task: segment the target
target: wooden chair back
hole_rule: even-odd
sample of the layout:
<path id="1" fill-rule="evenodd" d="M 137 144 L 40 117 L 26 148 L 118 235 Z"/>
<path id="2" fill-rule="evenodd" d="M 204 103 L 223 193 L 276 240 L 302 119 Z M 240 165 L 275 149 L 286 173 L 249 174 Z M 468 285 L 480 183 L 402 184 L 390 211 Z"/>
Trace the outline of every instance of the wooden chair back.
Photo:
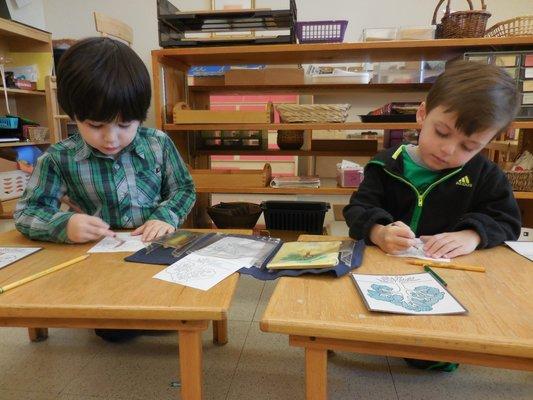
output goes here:
<path id="1" fill-rule="evenodd" d="M 124 41 L 131 46 L 133 42 L 133 30 L 130 26 L 119 20 L 98 12 L 93 12 L 94 17 L 96 30 L 102 34 L 102 36 L 111 36 L 120 39 Z"/>

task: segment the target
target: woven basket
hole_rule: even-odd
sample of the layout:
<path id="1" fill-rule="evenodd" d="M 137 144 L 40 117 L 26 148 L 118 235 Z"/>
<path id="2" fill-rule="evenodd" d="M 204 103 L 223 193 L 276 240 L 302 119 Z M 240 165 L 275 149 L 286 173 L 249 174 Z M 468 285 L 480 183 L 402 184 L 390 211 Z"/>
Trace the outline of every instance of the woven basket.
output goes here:
<path id="1" fill-rule="evenodd" d="M 533 35 L 533 15 L 526 15 L 517 17 L 499 22 L 487 30 L 485 34 L 486 37 L 505 37 L 516 36 Z"/>
<path id="2" fill-rule="evenodd" d="M 514 191 L 533 191 L 533 171 L 520 171 L 522 172 L 505 171 L 506 176 L 511 184 Z"/>
<path id="3" fill-rule="evenodd" d="M 282 104 L 275 106 L 280 115 L 281 121 L 289 123 L 302 122 L 345 122 L 348 115 L 348 111 L 351 106 L 350 104 L 318 104 L 308 105 L 286 104 Z"/>
<path id="4" fill-rule="evenodd" d="M 485 33 L 487 21 L 491 15 L 486 9 L 485 0 L 481 0 L 482 10 L 474 10 L 472 0 L 467 0 L 470 10 L 464 11 L 450 12 L 450 8 L 451 0 L 447 0 L 446 10 L 440 24 L 436 24 L 437 13 L 444 0 L 440 0 L 436 7 L 433 15 L 432 24 L 437 26 L 435 38 L 468 38 L 483 37 Z"/>

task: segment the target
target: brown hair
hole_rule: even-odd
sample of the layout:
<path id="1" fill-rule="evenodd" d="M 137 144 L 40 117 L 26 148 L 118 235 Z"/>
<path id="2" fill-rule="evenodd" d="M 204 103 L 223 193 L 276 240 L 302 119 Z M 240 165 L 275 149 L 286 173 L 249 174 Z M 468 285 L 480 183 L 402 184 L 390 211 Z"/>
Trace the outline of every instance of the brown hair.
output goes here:
<path id="1" fill-rule="evenodd" d="M 457 116 L 455 127 L 467 136 L 496 127 L 498 133 L 506 130 L 515 118 L 519 108 L 519 99 L 515 81 L 502 69 L 496 66 L 461 60 L 448 63 L 444 72 L 438 77 L 428 94 L 426 101 L 426 109 L 427 113 L 439 106 L 445 106 L 445 112 L 455 112 Z"/>

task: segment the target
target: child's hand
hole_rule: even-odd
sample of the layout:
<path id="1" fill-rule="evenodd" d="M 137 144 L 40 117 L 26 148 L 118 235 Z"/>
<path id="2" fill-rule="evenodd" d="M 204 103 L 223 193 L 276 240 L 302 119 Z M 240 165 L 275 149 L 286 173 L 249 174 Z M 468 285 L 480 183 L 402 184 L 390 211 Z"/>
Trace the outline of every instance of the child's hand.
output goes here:
<path id="1" fill-rule="evenodd" d="M 164 235 L 175 231 L 175 228 L 171 225 L 165 222 L 158 220 L 148 220 L 142 225 L 136 229 L 130 234 L 133 236 L 142 234 L 142 241 L 147 242 Z"/>
<path id="2" fill-rule="evenodd" d="M 109 229 L 109 225 L 101 219 L 97 217 L 84 214 L 73 214 L 70 218 L 67 224 L 67 236 L 69 240 L 75 243 L 83 243 L 96 240 L 104 236 L 109 236 L 114 237 L 115 233 Z"/>
<path id="3" fill-rule="evenodd" d="M 428 257 L 439 258 L 451 258 L 468 254 L 475 250 L 481 241 L 479 234 L 473 230 L 462 230 L 464 231 L 448 232 L 431 236 L 421 236 L 420 239 L 425 243 L 423 249 L 425 253 Z"/>
<path id="4" fill-rule="evenodd" d="M 406 250 L 415 244 L 415 235 L 410 228 L 410 227 L 401 221 L 396 221 L 388 225 L 383 225 L 377 224 L 372 227 L 370 233 L 370 240 L 388 254 L 396 254 Z"/>

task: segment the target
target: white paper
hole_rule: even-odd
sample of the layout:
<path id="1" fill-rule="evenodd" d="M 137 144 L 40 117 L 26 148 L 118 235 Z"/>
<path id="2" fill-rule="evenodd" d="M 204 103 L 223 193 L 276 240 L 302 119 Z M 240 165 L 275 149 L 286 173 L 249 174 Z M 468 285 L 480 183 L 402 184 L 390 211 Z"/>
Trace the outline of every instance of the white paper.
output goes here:
<path id="1" fill-rule="evenodd" d="M 194 254 L 226 260 L 230 260 L 234 263 L 240 265 L 241 268 L 248 268 L 252 267 L 258 255 L 262 253 L 262 250 L 266 244 L 265 242 L 243 238 L 235 237 L 225 237 L 212 244 L 194 252 Z"/>
<path id="2" fill-rule="evenodd" d="M 533 242 L 513 241 L 505 241 L 505 245 L 506 244 L 512 249 L 519 254 L 529 259 L 529 260 L 533 261 Z"/>
<path id="3" fill-rule="evenodd" d="M 133 236 L 128 232 L 118 232 L 115 238 L 111 237 L 106 237 L 104 238 L 88 251 L 88 253 L 100 253 L 123 252 L 135 252 L 145 247 L 147 245 L 141 241 L 142 235 Z"/>
<path id="4" fill-rule="evenodd" d="M 0 247 L 0 269 L 29 255 L 41 249 L 40 247 L 23 248 L 19 247 Z"/>
<path id="5" fill-rule="evenodd" d="M 416 238 L 416 244 L 408 249 L 400 253 L 396 254 L 387 254 L 395 257 L 404 257 L 421 259 L 426 260 L 430 260 L 440 262 L 449 262 L 452 260 L 449 258 L 435 258 L 427 257 L 424 252 L 423 247 L 424 243 L 420 239 Z"/>
<path id="6" fill-rule="evenodd" d="M 369 309 L 373 311 L 418 315 L 453 314 L 466 312 L 465 308 L 453 298 L 453 296 L 428 273 L 405 275 L 373 275 L 351 274 Z"/>
<path id="7" fill-rule="evenodd" d="M 213 257 L 199 255 L 195 253 L 191 253 L 153 276 L 154 278 L 195 288 L 206 291 L 233 273 L 240 269 L 242 265 L 231 260 Z"/>

